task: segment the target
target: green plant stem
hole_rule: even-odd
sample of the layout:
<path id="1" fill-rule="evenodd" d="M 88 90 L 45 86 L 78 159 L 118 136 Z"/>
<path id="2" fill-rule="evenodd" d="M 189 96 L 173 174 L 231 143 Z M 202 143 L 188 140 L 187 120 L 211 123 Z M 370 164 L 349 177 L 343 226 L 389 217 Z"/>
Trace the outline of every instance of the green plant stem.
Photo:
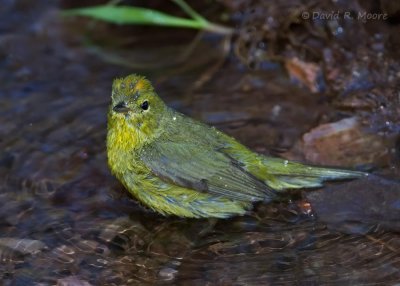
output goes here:
<path id="1" fill-rule="evenodd" d="M 177 5 L 186 13 L 192 18 L 198 21 L 203 22 L 208 22 L 206 19 L 199 14 L 185 2 L 182 0 L 170 0 L 173 2 Z"/>
<path id="2" fill-rule="evenodd" d="M 230 35 L 233 34 L 234 30 L 232 28 L 224 26 L 217 24 L 211 23 L 209 22 L 207 27 L 204 28 L 204 30 L 218 34 L 226 35 Z"/>

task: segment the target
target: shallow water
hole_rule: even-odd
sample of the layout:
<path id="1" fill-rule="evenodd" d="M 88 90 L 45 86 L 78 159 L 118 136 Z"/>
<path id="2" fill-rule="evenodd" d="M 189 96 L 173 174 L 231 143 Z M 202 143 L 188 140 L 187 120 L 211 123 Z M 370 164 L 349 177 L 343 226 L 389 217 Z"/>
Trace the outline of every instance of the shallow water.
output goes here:
<path id="1" fill-rule="evenodd" d="M 0 11 L 0 143 L 0 219 L 0 277 L 2 285 L 54 285 L 136 285 L 140 284 L 216 285 L 337 285 L 392 285 L 400 280 L 400 246 L 399 227 L 395 219 L 399 213 L 399 183 L 392 180 L 397 172 L 395 152 L 390 155 L 389 163 L 376 170 L 389 176 L 387 182 L 379 178 L 351 184 L 347 182 L 329 186 L 327 190 L 307 197 L 295 192 L 270 205 L 259 204 L 249 215 L 220 221 L 191 220 L 160 216 L 140 206 L 109 173 L 105 152 L 106 118 L 112 79 L 138 71 L 147 75 L 155 84 L 159 94 L 170 106 L 213 125 L 230 134 L 254 150 L 267 154 L 277 154 L 288 150 L 323 117 L 336 119 L 339 113 L 332 104 L 293 83 L 278 65 L 272 63 L 262 70 L 249 70 L 223 48 L 224 38 L 204 34 L 189 60 L 175 61 L 195 33 L 170 29 L 130 28 L 110 27 L 78 20 L 64 20 L 58 16 L 59 7 L 52 1 L 21 1 L 5 1 Z M 361 194 L 355 197 L 340 195 L 341 190 L 356 191 Z M 333 200 L 336 204 L 324 204 L 324 200 Z M 360 212 L 354 205 L 361 205 L 364 212 Z M 167 44 L 173 38 L 177 46 Z M 352 204 L 359 198 L 360 204 Z"/>

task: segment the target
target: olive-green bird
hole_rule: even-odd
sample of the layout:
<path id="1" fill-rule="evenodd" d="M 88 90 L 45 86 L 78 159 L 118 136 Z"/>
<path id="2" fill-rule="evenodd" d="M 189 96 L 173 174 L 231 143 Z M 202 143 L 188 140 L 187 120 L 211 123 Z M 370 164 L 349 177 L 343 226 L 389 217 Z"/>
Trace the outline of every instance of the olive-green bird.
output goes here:
<path id="1" fill-rule="evenodd" d="M 229 136 L 212 127 L 190 118 L 166 106 L 154 90 L 150 82 L 141 76 L 131 75 L 124 78 L 115 80 L 112 89 L 112 101 L 108 115 L 108 128 L 107 143 L 108 163 L 112 172 L 135 197 L 148 207 L 162 214 L 196 218 L 207 217 L 225 218 L 236 215 L 242 215 L 252 207 L 252 203 L 260 201 L 268 202 L 274 199 L 281 191 L 288 189 L 320 187 L 325 180 L 357 178 L 366 175 L 361 172 L 308 166 L 278 158 L 267 157 L 253 152 Z"/>

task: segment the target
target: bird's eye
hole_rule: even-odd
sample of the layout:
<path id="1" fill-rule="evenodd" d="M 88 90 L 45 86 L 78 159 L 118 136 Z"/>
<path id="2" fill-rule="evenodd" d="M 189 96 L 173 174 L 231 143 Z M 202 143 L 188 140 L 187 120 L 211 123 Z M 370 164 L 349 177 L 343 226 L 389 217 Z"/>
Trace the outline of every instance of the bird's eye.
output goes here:
<path id="1" fill-rule="evenodd" d="M 145 101 L 141 104 L 141 108 L 144 110 L 148 110 L 149 106 L 149 104 L 147 100 Z"/>

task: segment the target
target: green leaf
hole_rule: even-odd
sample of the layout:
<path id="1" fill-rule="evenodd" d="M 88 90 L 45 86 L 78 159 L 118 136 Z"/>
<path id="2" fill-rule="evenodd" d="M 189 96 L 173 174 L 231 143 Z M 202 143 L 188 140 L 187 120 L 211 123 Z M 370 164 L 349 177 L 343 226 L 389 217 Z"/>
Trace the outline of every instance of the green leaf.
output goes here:
<path id="1" fill-rule="evenodd" d="M 103 5 L 91 7 L 74 9 L 64 11 L 64 15 L 72 15 L 85 16 L 117 24 L 133 24 L 152 25 L 176 27 L 181 27 L 197 29 L 207 29 L 210 23 L 203 18 L 202 21 L 177 17 L 169 15 L 159 11 L 145 8 L 129 6 L 122 6 Z"/>

